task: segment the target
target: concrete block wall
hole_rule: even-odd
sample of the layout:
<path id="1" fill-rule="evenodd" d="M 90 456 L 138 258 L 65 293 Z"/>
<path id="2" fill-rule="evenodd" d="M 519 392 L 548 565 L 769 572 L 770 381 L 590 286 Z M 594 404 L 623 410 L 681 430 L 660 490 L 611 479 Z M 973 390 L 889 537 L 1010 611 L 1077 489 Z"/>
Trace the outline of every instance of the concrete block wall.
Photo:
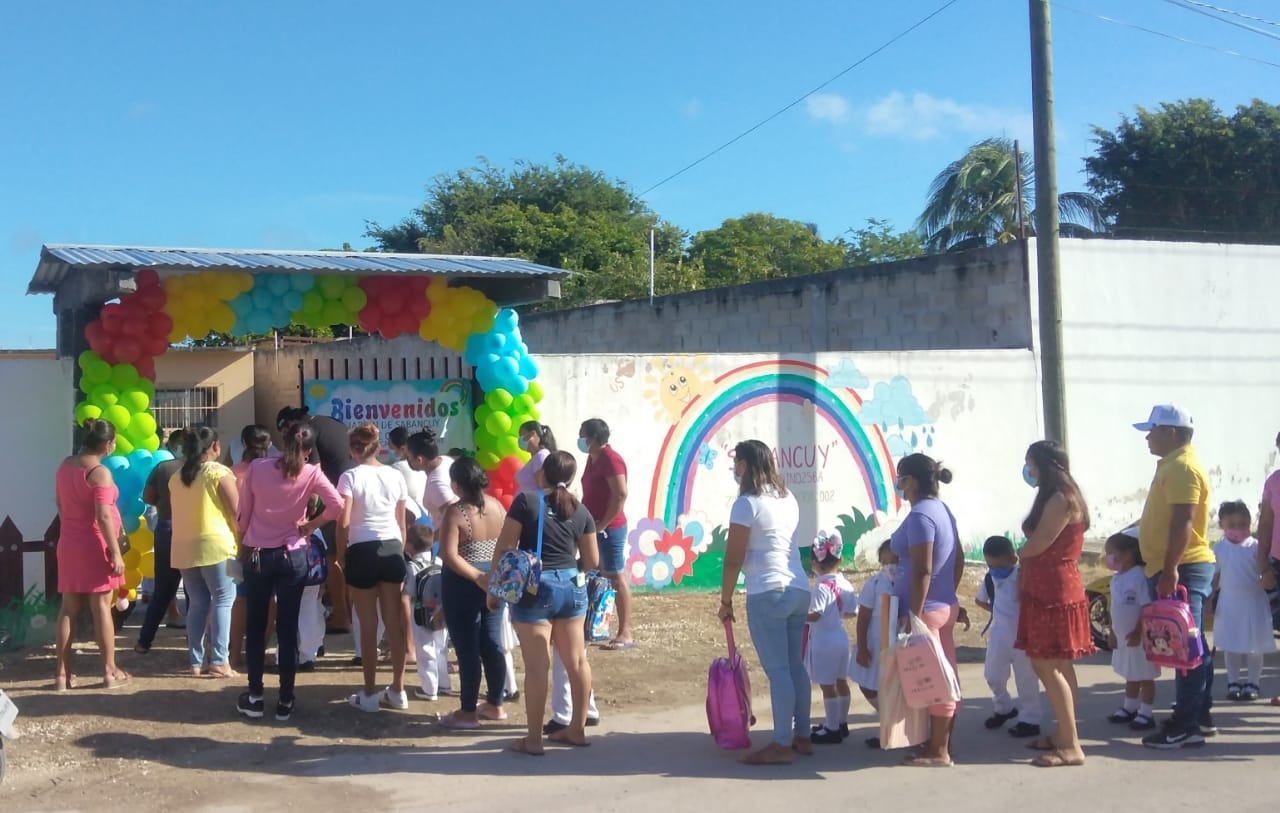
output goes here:
<path id="1" fill-rule="evenodd" d="M 652 305 L 644 300 L 601 304 L 567 311 L 526 314 L 521 319 L 522 332 L 533 353 L 809 353 L 829 351 L 878 351 L 1029 348 L 1032 342 L 1028 284 L 1022 246 L 1014 244 L 982 250 L 717 289 L 657 298 Z"/>

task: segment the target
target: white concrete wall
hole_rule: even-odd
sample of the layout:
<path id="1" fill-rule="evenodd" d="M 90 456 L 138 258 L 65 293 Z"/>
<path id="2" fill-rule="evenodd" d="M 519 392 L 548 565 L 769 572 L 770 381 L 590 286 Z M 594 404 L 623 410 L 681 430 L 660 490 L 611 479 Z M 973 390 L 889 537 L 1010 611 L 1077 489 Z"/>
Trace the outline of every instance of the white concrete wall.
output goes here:
<path id="1" fill-rule="evenodd" d="M 699 523 L 704 533 L 701 548 L 711 546 L 711 529 L 728 525 L 728 510 L 736 494 L 730 454 L 737 442 L 755 437 L 778 449 L 781 467 L 802 502 L 801 542 L 807 544 L 819 528 L 835 529 L 857 509 L 880 523 L 859 542 L 858 555 L 870 555 L 905 513 L 892 491 L 895 461 L 914 450 L 942 459 L 957 476 L 943 496 L 956 512 L 965 544 L 979 546 L 986 535 L 1016 530 L 1032 496 L 1020 477 L 1024 448 L 1041 435 L 1035 373 L 1031 351 L 988 350 L 861 354 L 657 356 L 537 355 L 547 392 L 541 418 L 554 429 L 562 449 L 573 450 L 582 420 L 603 417 L 612 429 L 614 446 L 628 463 L 630 488 L 626 511 L 632 530 L 643 520 L 658 520 L 671 530 Z"/>
<path id="2" fill-rule="evenodd" d="M 1196 422 L 1195 444 L 1210 476 L 1213 502 L 1241 498 L 1256 510 L 1264 479 L 1276 464 L 1274 440 L 1280 425 L 1280 314 L 1275 301 L 1280 289 L 1280 247 L 1153 242 L 1063 240 L 1062 244 L 1062 288 L 1069 444 L 1075 470 L 1094 511 L 1094 535 L 1104 536 L 1138 519 L 1155 464 L 1133 423 L 1145 420 L 1152 404 L 1175 402 L 1190 410 Z"/>

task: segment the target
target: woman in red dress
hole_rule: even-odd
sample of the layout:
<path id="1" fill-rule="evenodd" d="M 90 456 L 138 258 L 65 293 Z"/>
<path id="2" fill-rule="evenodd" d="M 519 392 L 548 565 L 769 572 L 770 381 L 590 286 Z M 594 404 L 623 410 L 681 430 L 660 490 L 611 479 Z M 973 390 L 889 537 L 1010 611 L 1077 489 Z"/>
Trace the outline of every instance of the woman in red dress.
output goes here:
<path id="1" fill-rule="evenodd" d="M 1093 654 L 1087 599 L 1077 563 L 1082 551 L 1083 535 L 1089 526 L 1088 508 L 1080 490 L 1071 475 L 1067 453 L 1054 441 L 1039 441 L 1028 448 L 1023 477 L 1038 492 L 1022 529 L 1028 540 L 1020 551 L 1020 612 L 1015 647 L 1025 651 L 1046 692 L 1059 725 L 1054 735 L 1034 740 L 1029 747 L 1046 752 L 1032 762 L 1041 768 L 1084 764 L 1084 754 L 1077 734 L 1075 712 L 1079 685 L 1072 661 Z"/>
<path id="2" fill-rule="evenodd" d="M 123 583 L 124 564 L 120 544 L 122 525 L 116 502 L 119 491 L 102 460 L 115 450 L 115 428 L 106 420 L 90 419 L 85 421 L 80 453 L 66 458 L 56 472 L 55 498 L 60 518 L 60 531 L 56 549 L 58 590 L 61 595 L 61 607 L 58 615 L 55 690 L 64 691 L 74 687 L 75 676 L 70 671 L 73 624 L 83 607 L 89 606 L 103 663 L 105 687 L 110 688 L 128 680 L 130 676 L 116 665 L 111 607 L 117 590 Z"/>

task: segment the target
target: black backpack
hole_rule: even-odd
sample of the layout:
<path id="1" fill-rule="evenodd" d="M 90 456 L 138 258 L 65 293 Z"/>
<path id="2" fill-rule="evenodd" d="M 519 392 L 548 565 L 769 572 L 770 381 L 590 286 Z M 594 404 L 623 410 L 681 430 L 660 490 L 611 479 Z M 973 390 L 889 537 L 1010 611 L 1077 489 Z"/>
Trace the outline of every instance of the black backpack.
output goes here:
<path id="1" fill-rule="evenodd" d="M 416 625 L 428 630 L 436 631 L 444 628 L 443 619 L 433 622 L 433 617 L 441 602 L 442 586 L 442 569 L 434 562 L 415 575 L 412 597 L 413 618 Z"/>

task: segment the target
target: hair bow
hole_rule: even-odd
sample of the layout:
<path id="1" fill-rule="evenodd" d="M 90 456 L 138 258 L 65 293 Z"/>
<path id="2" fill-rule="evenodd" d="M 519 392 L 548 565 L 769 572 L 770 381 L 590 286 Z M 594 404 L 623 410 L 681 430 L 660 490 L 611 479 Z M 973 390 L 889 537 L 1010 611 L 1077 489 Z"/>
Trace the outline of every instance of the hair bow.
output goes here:
<path id="1" fill-rule="evenodd" d="M 811 554 L 816 561 L 824 561 L 842 556 L 843 543 L 839 533 L 821 530 L 815 538 L 811 550 Z"/>

